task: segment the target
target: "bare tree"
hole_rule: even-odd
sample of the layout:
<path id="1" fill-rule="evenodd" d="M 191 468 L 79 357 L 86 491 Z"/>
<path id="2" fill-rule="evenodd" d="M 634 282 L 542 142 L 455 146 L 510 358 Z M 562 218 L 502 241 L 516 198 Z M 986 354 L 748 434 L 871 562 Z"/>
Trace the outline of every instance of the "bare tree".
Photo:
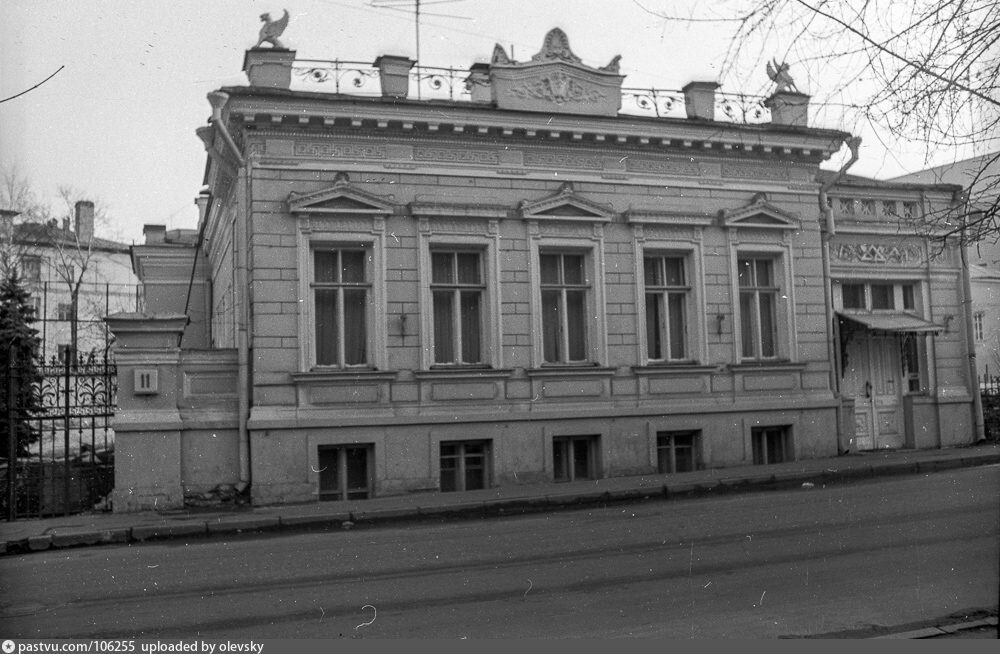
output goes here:
<path id="1" fill-rule="evenodd" d="M 960 238 L 965 244 L 1000 241 L 1000 65 L 1000 4 L 992 0 L 730 0 L 712 5 L 711 12 L 683 17 L 674 8 L 659 10 L 655 2 L 644 0 L 640 6 L 668 21 L 715 21 L 731 30 L 732 38 L 723 69 L 723 78 L 768 82 L 760 73 L 772 57 L 791 64 L 797 78 L 814 80 L 813 104 L 834 122 L 856 132 L 869 125 L 874 136 L 885 139 L 890 156 L 895 142 L 921 144 L 926 162 L 943 149 L 983 155 L 961 183 L 969 192 L 963 211 L 928 215 L 922 227 L 938 238 Z"/>

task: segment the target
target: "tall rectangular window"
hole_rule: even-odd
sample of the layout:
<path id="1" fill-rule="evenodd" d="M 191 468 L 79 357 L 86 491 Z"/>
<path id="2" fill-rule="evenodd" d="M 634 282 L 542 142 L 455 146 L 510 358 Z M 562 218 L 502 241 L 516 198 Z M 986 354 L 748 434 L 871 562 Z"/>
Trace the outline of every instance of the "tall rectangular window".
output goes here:
<path id="1" fill-rule="evenodd" d="M 774 277 L 774 261 L 767 258 L 746 258 L 738 260 L 738 274 L 742 355 L 744 359 L 768 359 L 777 357 L 777 300 L 779 288 Z"/>
<path id="2" fill-rule="evenodd" d="M 907 392 L 916 393 L 922 391 L 921 368 L 920 362 L 923 343 L 923 337 L 916 334 L 906 334 L 902 336 L 901 345 L 902 372 Z"/>
<path id="3" fill-rule="evenodd" d="M 41 257 L 34 255 L 27 255 L 22 258 L 22 277 L 24 282 L 37 282 L 41 280 Z"/>
<path id="4" fill-rule="evenodd" d="M 985 340 L 984 320 L 985 316 L 984 312 L 976 312 L 973 317 L 974 337 L 975 341 L 980 342 Z"/>
<path id="5" fill-rule="evenodd" d="M 315 325 L 315 347 L 316 365 L 341 367 L 365 365 L 367 361 L 368 324 L 368 308 L 370 301 L 371 286 L 368 273 L 367 254 L 366 250 L 334 249 L 314 250 L 314 280 L 312 284 L 314 297 Z"/>
<path id="6" fill-rule="evenodd" d="M 432 252 L 432 264 L 431 286 L 433 301 L 434 361 L 438 364 L 477 364 L 482 362 L 482 308 L 485 289 L 481 267 L 481 257 L 479 252 Z"/>
<path id="7" fill-rule="evenodd" d="M 915 310 L 916 306 L 915 297 L 915 288 L 913 284 L 905 284 L 901 286 L 903 310 Z"/>
<path id="8" fill-rule="evenodd" d="M 560 254 L 540 254 L 540 263 L 543 352 L 544 361 L 550 363 L 560 363 L 579 362 L 587 360 L 587 296 L 590 288 L 585 273 L 585 256 L 581 254 Z"/>
<path id="9" fill-rule="evenodd" d="M 647 350 L 648 359 L 655 361 L 675 361 L 688 359 L 687 319 L 690 290 L 687 280 L 684 257 L 676 256 L 646 256 L 644 260 L 644 272 Z"/>
<path id="10" fill-rule="evenodd" d="M 62 321 L 71 321 L 73 318 L 72 303 L 57 303 L 57 320 Z"/>

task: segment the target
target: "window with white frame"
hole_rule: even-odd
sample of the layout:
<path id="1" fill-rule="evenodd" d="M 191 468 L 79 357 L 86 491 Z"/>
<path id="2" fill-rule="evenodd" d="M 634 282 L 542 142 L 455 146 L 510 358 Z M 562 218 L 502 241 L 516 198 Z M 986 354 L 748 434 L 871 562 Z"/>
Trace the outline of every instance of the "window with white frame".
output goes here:
<path id="1" fill-rule="evenodd" d="M 870 282 L 846 282 L 841 284 L 841 304 L 844 309 L 852 309 L 862 311 L 890 311 L 900 309 L 907 311 L 917 311 L 919 298 L 917 285 L 912 283 Z"/>
<path id="2" fill-rule="evenodd" d="M 371 285 L 367 250 L 363 249 L 331 247 L 313 250 L 313 275 L 312 288 L 315 331 L 315 365 L 325 367 L 336 367 L 363 366 L 368 364 L 368 331 Z"/>
<path id="3" fill-rule="evenodd" d="M 747 257 L 738 259 L 738 272 L 740 327 L 743 360 L 775 359 L 778 355 L 777 340 L 778 333 L 777 318 L 777 302 L 780 289 L 775 274 L 775 260 L 770 257 Z"/>
<path id="4" fill-rule="evenodd" d="M 27 255 L 22 258 L 21 266 L 23 282 L 37 282 L 41 280 L 41 268 L 42 260 L 40 256 L 34 255 Z"/>
<path id="5" fill-rule="evenodd" d="M 644 276 L 647 358 L 651 361 L 682 361 L 690 359 L 687 324 L 691 291 L 684 257 L 680 255 L 648 255 L 644 256 Z"/>
<path id="6" fill-rule="evenodd" d="M 433 309 L 434 364 L 479 364 L 483 362 L 483 310 L 485 291 L 481 252 L 476 251 L 432 251 L 431 256 L 431 287 Z"/>
<path id="7" fill-rule="evenodd" d="M 57 303 L 57 321 L 72 321 L 73 317 L 72 303 Z"/>
<path id="8" fill-rule="evenodd" d="M 974 339 L 978 342 L 983 342 L 985 339 L 985 331 L 984 327 L 985 313 L 981 311 L 975 313 L 973 317 Z"/>
<path id="9" fill-rule="evenodd" d="M 583 253 L 544 252 L 539 254 L 541 297 L 543 357 L 545 363 L 563 363 L 582 362 L 588 360 L 587 305 L 590 286 L 586 273 L 586 257 Z"/>

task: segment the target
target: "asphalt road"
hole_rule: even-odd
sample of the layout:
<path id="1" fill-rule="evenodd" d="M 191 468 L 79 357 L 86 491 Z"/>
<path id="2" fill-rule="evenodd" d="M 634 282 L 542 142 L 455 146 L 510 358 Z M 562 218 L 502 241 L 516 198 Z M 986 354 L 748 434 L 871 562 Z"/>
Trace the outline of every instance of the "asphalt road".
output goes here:
<path id="1" fill-rule="evenodd" d="M 679 501 L 649 501 L 632 505 L 516 517 L 335 531 L 52 551 L 0 559 L 0 634 L 5 638 L 392 638 L 573 637 L 768 638 L 832 633 L 916 622 L 968 609 L 997 607 L 1000 551 L 1000 466 L 990 466 L 860 483 Z"/>

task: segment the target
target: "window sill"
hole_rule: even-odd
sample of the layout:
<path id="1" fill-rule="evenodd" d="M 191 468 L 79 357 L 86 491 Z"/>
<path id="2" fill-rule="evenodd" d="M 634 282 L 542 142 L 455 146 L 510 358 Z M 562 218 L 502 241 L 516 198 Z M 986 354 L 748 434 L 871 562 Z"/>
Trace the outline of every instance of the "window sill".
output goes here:
<path id="1" fill-rule="evenodd" d="M 616 368 L 602 367 L 595 364 L 583 363 L 585 364 L 546 364 L 540 368 L 527 369 L 526 374 L 530 377 L 556 377 L 569 375 L 590 376 L 612 376 L 616 373 Z"/>
<path id="2" fill-rule="evenodd" d="M 512 369 L 497 369 L 486 367 L 457 366 L 453 367 L 436 367 L 429 370 L 414 371 L 413 376 L 419 380 L 426 380 L 445 379 L 449 380 L 464 379 L 501 379 L 509 377 L 512 373 Z"/>
<path id="3" fill-rule="evenodd" d="M 340 369 L 332 370 L 320 369 L 302 372 L 291 373 L 291 377 L 294 382 L 302 384 L 335 382 L 352 383 L 359 381 L 392 381 L 399 375 L 396 371 L 382 371 L 369 368 L 363 369 Z"/>
<path id="4" fill-rule="evenodd" d="M 719 365 L 706 365 L 695 363 L 679 363 L 675 364 L 651 364 L 644 366 L 632 366 L 633 373 L 640 376 L 672 375 L 697 374 L 702 374 L 720 371 L 723 367 Z"/>
<path id="5" fill-rule="evenodd" d="M 738 364 L 729 364 L 728 369 L 732 371 L 750 371 L 761 370 L 765 371 L 772 370 L 804 370 L 808 365 L 804 363 L 798 363 L 785 360 L 776 360 L 772 361 L 748 362 L 742 362 Z"/>

